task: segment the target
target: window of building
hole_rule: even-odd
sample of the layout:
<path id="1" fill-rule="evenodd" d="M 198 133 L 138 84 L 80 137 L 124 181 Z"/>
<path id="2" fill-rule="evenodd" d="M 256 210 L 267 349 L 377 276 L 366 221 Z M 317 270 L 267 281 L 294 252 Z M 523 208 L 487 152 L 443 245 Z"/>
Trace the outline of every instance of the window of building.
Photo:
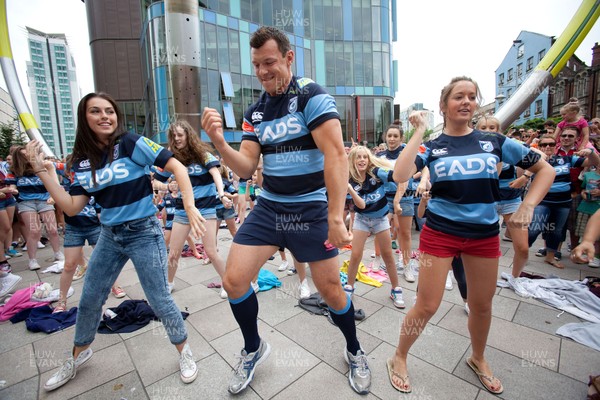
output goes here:
<path id="1" fill-rule="evenodd" d="M 234 111 L 232 102 L 227 100 L 222 102 L 223 110 L 223 115 L 224 113 L 226 127 L 229 128 L 235 129 L 236 125 Z"/>
<path id="2" fill-rule="evenodd" d="M 513 80 L 513 72 L 514 72 L 512 68 L 511 67 L 508 71 L 507 76 L 507 81 L 510 82 Z"/>
<path id="3" fill-rule="evenodd" d="M 507 92 L 507 98 L 510 98 L 512 96 L 513 90 L 512 88 L 508 88 L 506 94 Z"/>
<path id="4" fill-rule="evenodd" d="M 545 54 L 545 50 L 541 50 L 538 54 L 538 63 L 544 58 Z"/>
<path id="5" fill-rule="evenodd" d="M 525 44 L 523 43 L 519 45 L 518 49 L 517 58 L 519 58 L 523 57 L 525 50 Z"/>
<path id="6" fill-rule="evenodd" d="M 535 114 L 538 115 L 542 114 L 542 100 L 540 99 L 535 101 Z"/>
<path id="7" fill-rule="evenodd" d="M 520 78 L 522 77 L 523 73 L 523 63 L 519 63 L 517 66 L 517 77 Z"/>
<path id="8" fill-rule="evenodd" d="M 531 114 L 530 111 L 530 109 L 528 109 L 523 113 L 523 117 L 525 118 L 529 118 Z"/>
<path id="9" fill-rule="evenodd" d="M 527 63 L 526 70 L 528 72 L 532 70 L 533 68 L 533 56 L 527 59 Z"/>
<path id="10" fill-rule="evenodd" d="M 504 80 L 505 78 L 504 73 L 500 73 L 498 79 L 498 85 L 500 86 L 504 85 Z"/>

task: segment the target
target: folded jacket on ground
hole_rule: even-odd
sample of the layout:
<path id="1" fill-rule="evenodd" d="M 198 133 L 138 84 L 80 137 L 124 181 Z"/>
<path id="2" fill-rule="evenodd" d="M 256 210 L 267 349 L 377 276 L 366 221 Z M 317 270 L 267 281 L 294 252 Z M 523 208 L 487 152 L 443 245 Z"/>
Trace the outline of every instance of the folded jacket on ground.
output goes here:
<path id="1" fill-rule="evenodd" d="M 133 332 L 147 325 L 153 320 L 159 320 L 146 300 L 125 300 L 118 307 L 108 308 L 116 315 L 111 318 L 104 314 L 102 319 L 98 328 L 98 333 L 106 334 L 119 333 L 128 333 Z M 183 319 L 186 319 L 189 313 L 181 312 Z"/>
<path id="2" fill-rule="evenodd" d="M 53 308 L 48 305 L 35 308 L 30 311 L 27 319 L 25 320 L 27 329 L 32 332 L 40 332 L 51 333 L 68 328 L 76 323 L 77 307 L 72 307 L 71 309 L 61 312 L 53 314 Z"/>

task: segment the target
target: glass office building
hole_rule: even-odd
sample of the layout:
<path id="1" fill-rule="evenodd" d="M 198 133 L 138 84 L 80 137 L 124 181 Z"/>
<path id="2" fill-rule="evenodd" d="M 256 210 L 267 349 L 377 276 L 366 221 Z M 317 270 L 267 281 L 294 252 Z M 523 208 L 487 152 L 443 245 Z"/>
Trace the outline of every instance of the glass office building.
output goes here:
<path id="1" fill-rule="evenodd" d="M 262 88 L 254 75 L 250 59 L 250 36 L 261 25 L 277 26 L 287 33 L 295 53 L 295 61 L 292 67 L 293 74 L 310 78 L 326 88 L 335 98 L 342 122 L 344 140 L 365 140 L 372 144 L 379 141 L 380 135 L 391 122 L 393 115 L 393 98 L 397 88 L 395 63 L 392 59 L 392 41 L 396 39 L 395 18 L 395 0 L 266 0 L 211 0 L 199 2 L 200 41 L 201 46 L 200 75 L 201 107 L 208 106 L 222 111 L 226 127 L 226 138 L 231 142 L 239 142 L 242 134 L 241 128 L 244 110 L 259 98 Z M 147 2 L 142 48 L 145 79 L 146 127 L 152 127 L 154 141 L 166 142 L 166 130 L 173 114 L 173 106 L 169 72 L 169 60 L 175 49 L 166 49 L 164 2 Z"/>
<path id="2" fill-rule="evenodd" d="M 62 158 L 71 152 L 74 143 L 75 133 L 75 113 L 80 97 L 74 60 L 70 52 L 65 34 L 49 34 L 27 27 L 28 43 L 31 60 L 27 62 L 27 74 L 34 114 L 40 125 L 40 130 L 46 142 L 56 156 Z"/>

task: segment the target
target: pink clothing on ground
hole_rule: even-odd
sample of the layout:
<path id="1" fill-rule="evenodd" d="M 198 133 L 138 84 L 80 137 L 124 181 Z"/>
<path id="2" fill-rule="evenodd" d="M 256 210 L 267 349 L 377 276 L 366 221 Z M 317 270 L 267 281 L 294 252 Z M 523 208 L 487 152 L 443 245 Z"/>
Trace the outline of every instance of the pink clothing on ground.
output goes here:
<path id="1" fill-rule="evenodd" d="M 31 297 L 37 286 L 41 285 L 41 282 L 26 288 L 16 291 L 5 305 L 0 305 L 0 322 L 7 321 L 19 312 L 26 309 L 38 307 L 50 304 L 49 302 L 30 301 Z"/>

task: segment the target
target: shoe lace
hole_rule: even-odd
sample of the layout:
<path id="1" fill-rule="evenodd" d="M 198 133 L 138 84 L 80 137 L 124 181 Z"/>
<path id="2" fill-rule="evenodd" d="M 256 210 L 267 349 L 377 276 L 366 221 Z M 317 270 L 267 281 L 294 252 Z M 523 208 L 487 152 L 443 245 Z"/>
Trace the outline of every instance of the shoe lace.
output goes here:
<path id="1" fill-rule="evenodd" d="M 191 369 L 193 368 L 194 360 L 191 354 L 185 351 L 181 353 L 180 362 L 180 367 L 182 370 L 185 369 Z"/>
<path id="2" fill-rule="evenodd" d="M 250 369 L 252 365 L 252 358 L 247 355 L 245 356 L 242 354 L 240 354 L 235 356 L 237 360 L 237 363 L 235 368 L 234 369 L 234 375 L 242 379 L 245 379 L 247 374 L 246 373 L 247 369 Z"/>
<path id="3" fill-rule="evenodd" d="M 351 363 L 354 370 L 355 370 L 355 374 L 363 378 L 368 376 L 369 374 L 369 369 L 366 356 L 364 353 L 360 352 L 360 353 L 353 357 L 353 359 Z"/>
<path id="4" fill-rule="evenodd" d="M 73 358 L 70 358 L 65 361 L 56 375 L 59 380 L 62 380 L 73 373 L 74 366 L 74 362 Z"/>

